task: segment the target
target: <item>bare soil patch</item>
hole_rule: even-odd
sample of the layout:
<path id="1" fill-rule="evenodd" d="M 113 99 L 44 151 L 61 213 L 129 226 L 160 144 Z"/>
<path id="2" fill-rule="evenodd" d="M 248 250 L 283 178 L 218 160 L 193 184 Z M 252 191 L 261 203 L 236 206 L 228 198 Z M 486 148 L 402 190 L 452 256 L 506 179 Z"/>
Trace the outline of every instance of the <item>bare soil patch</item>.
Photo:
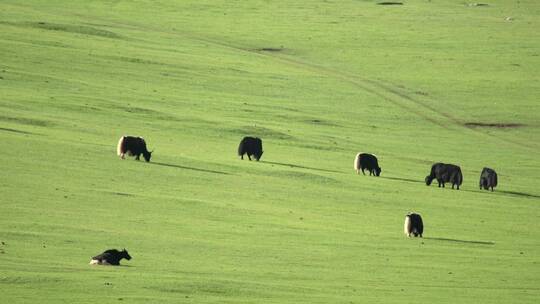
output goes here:
<path id="1" fill-rule="evenodd" d="M 390 2 L 386 1 L 388 2 L 378 2 L 377 5 L 403 5 L 403 3 L 401 2 Z"/>

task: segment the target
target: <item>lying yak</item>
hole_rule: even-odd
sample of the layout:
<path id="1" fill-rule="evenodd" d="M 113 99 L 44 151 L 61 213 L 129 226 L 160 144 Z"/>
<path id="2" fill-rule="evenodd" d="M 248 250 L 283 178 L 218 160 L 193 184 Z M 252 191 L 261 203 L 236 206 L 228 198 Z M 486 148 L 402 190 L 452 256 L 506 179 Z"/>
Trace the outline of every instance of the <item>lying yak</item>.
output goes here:
<path id="1" fill-rule="evenodd" d="M 481 190 L 483 188 L 487 191 L 490 187 L 493 192 L 493 188 L 497 186 L 497 173 L 492 169 L 485 167 L 484 167 L 480 176 L 479 186 Z"/>
<path id="2" fill-rule="evenodd" d="M 243 160 L 244 153 L 245 154 L 247 154 L 249 160 L 251 161 L 251 156 L 253 156 L 258 162 L 263 154 L 262 141 L 260 138 L 256 137 L 244 137 L 241 141 L 238 147 L 238 154 L 241 158 Z"/>
<path id="3" fill-rule="evenodd" d="M 430 175 L 426 176 L 425 181 L 427 186 L 430 186 L 433 180 L 433 179 L 437 179 L 439 187 L 445 187 L 446 182 L 452 183 L 452 188 L 453 190 L 455 185 L 459 191 L 459 187 L 462 183 L 463 179 L 462 173 L 460 167 L 452 164 L 437 163 L 432 166 L 431 170 Z"/>
<path id="4" fill-rule="evenodd" d="M 119 141 L 117 147 L 117 153 L 123 160 L 126 154 L 130 156 L 135 156 L 135 159 L 138 160 L 140 159 L 140 155 L 142 154 L 146 162 L 149 162 L 153 151 L 149 152 L 147 149 L 145 141 L 142 137 L 126 136 L 122 136 Z"/>
<path id="5" fill-rule="evenodd" d="M 424 228 L 422 219 L 420 215 L 421 214 L 413 213 L 408 213 L 405 218 L 404 227 L 404 233 L 410 238 L 411 234 L 415 237 L 422 237 L 423 231 Z"/>
<path id="6" fill-rule="evenodd" d="M 115 249 L 109 249 L 98 255 L 93 257 L 92 258 L 89 264 L 92 265 L 120 265 L 120 261 L 121 259 L 125 259 L 130 260 L 131 258 L 126 249 L 119 251 Z"/>
<path id="7" fill-rule="evenodd" d="M 381 170 L 380 166 L 379 168 L 377 157 L 374 155 L 366 153 L 358 153 L 355 158 L 354 165 L 354 170 L 355 168 L 357 175 L 358 173 L 359 175 L 360 169 L 365 176 L 364 170 L 366 169 L 369 171 L 370 175 L 380 176 Z"/>

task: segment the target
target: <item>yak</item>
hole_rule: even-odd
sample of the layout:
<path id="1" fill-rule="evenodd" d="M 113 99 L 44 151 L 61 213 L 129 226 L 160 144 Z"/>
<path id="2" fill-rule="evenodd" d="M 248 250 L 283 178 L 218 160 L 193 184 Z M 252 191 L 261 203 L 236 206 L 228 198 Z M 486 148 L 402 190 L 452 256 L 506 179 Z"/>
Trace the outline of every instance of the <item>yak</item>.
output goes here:
<path id="1" fill-rule="evenodd" d="M 355 168 L 357 174 L 359 174 L 360 170 L 361 170 L 364 175 L 366 175 L 365 174 L 364 170 L 367 169 L 369 171 L 370 175 L 379 176 L 381 172 L 381 168 L 379 167 L 377 157 L 374 155 L 366 153 L 358 153 L 355 158 L 354 165 L 354 170 Z"/>
<path id="2" fill-rule="evenodd" d="M 257 160 L 255 161 L 259 161 L 263 153 L 262 142 L 261 138 L 255 137 L 244 137 L 241 141 L 238 147 L 238 154 L 241 158 L 243 160 L 244 153 L 245 154 L 247 154 L 249 160 L 251 161 L 251 156 L 252 156 Z"/>
<path id="3" fill-rule="evenodd" d="M 115 249 L 109 249 L 98 255 L 93 257 L 92 258 L 89 264 L 92 265 L 120 265 L 120 260 L 122 259 L 126 259 L 130 261 L 131 257 L 126 249 L 119 251 Z"/>
<path id="4" fill-rule="evenodd" d="M 411 234 L 415 237 L 422 237 L 423 231 L 424 228 L 422 219 L 420 215 L 420 214 L 415 213 L 411 212 L 406 215 L 404 225 L 404 233 L 410 238 Z"/>
<path id="5" fill-rule="evenodd" d="M 490 168 L 484 167 L 481 173 L 480 178 L 479 185 L 480 189 L 485 188 L 483 189 L 488 190 L 490 187 L 492 192 L 493 192 L 493 188 L 497 186 L 497 174 L 494 170 Z"/>
<path id="6" fill-rule="evenodd" d="M 149 162 L 153 151 L 149 152 L 147 149 L 145 140 L 141 137 L 127 136 L 122 136 L 119 140 L 117 147 L 117 153 L 120 158 L 124 159 L 126 154 L 130 156 L 135 156 L 135 160 L 139 160 L 141 154 L 142 154 L 146 162 Z"/>
<path id="7" fill-rule="evenodd" d="M 437 179 L 439 187 L 445 187 L 446 182 L 452 183 L 452 189 L 454 189 L 454 186 L 457 186 L 457 190 L 459 190 L 459 186 L 463 183 L 463 178 L 462 173 L 460 167 L 452 164 L 437 163 L 432 166 L 431 170 L 430 175 L 426 176 L 425 181 L 427 186 L 430 186 L 433 180 L 433 179 Z"/>

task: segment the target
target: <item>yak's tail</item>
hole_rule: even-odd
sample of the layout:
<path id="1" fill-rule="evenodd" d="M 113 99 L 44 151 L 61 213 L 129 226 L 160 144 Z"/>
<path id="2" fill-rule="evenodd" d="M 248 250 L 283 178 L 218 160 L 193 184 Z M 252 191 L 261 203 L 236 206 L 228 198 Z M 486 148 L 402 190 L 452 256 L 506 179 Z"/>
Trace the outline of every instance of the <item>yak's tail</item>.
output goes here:
<path id="1" fill-rule="evenodd" d="M 245 152 L 245 143 L 244 138 L 240 143 L 238 147 L 238 151 L 237 152 L 238 156 L 242 156 L 242 155 L 247 152 Z"/>
<path id="2" fill-rule="evenodd" d="M 119 140 L 117 147 L 117 155 L 120 156 L 124 154 L 125 154 L 125 136 L 122 136 Z"/>
<path id="3" fill-rule="evenodd" d="M 463 176 L 460 168 L 457 173 L 456 179 L 456 183 L 459 187 L 463 182 Z"/>
<path id="4" fill-rule="evenodd" d="M 354 168 L 355 170 L 359 170 L 360 168 L 360 155 L 363 153 L 358 153 L 355 158 L 354 163 Z"/>
<path id="5" fill-rule="evenodd" d="M 404 227 L 404 234 L 408 236 L 410 236 L 411 232 L 411 220 L 409 215 L 408 214 L 405 218 Z"/>

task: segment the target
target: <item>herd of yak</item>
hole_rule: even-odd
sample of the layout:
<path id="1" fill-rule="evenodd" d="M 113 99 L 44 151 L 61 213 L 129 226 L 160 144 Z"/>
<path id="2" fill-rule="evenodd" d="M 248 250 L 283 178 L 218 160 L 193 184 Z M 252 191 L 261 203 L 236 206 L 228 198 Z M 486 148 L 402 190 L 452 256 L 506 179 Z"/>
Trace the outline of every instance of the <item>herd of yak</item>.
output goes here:
<path id="1" fill-rule="evenodd" d="M 432 181 L 436 179 L 439 187 L 445 187 L 445 183 L 451 183 L 453 190 L 455 186 L 458 190 L 463 180 L 462 172 L 459 166 L 451 164 L 437 163 L 432 165 L 430 173 L 425 179 L 426 185 L 431 185 Z M 139 160 L 142 154 L 144 158 L 149 163 L 152 152 L 147 151 L 146 142 L 142 137 L 124 136 L 119 139 L 117 149 L 117 153 L 123 160 L 126 155 L 135 156 L 135 160 Z M 245 154 L 251 162 L 253 156 L 255 160 L 259 161 L 263 153 L 262 140 L 256 137 L 244 137 L 241 141 L 238 148 L 238 155 L 243 159 Z M 370 175 L 380 176 L 381 170 L 378 164 L 378 160 L 376 156 L 368 153 L 358 153 L 355 158 L 354 166 L 358 175 L 360 171 L 365 175 L 364 169 L 368 171 Z M 491 188 L 491 192 L 497 185 L 497 173 L 492 169 L 485 167 L 481 173 L 479 185 L 481 189 L 487 190 Z"/>
<path id="2" fill-rule="evenodd" d="M 445 187 L 445 183 L 451 183 L 458 191 L 463 179 L 462 173 L 459 166 L 451 164 L 440 163 L 436 163 L 432 165 L 430 173 L 425 179 L 426 186 L 430 186 L 433 180 L 436 179 L 439 187 Z M 117 151 L 118 156 L 124 159 L 125 155 L 134 156 L 136 160 L 139 160 L 142 154 L 146 162 L 150 161 L 152 153 L 147 150 L 146 143 L 144 139 L 140 137 L 128 136 L 122 136 L 118 142 Z M 262 139 L 255 137 L 244 137 L 241 141 L 238 148 L 238 155 L 242 160 L 245 154 L 251 162 L 252 157 L 258 162 L 263 154 Z M 375 155 L 367 153 L 358 153 L 355 158 L 354 163 L 354 168 L 359 175 L 360 171 L 365 175 L 364 169 L 368 171 L 370 175 L 379 176 L 382 170 L 378 164 L 378 160 Z M 131 259 L 131 257 L 125 249 L 121 251 L 114 249 L 110 249 L 92 258 L 90 264 L 97 265 L 118 265 L 121 259 Z M 422 237 L 424 227 L 422 219 L 420 215 L 416 213 L 408 213 L 405 218 L 404 228 L 404 232 L 407 236 Z M 479 185 L 480 189 L 490 190 L 497 186 L 497 174 L 493 169 L 487 168 L 483 168 L 480 177 Z"/>

